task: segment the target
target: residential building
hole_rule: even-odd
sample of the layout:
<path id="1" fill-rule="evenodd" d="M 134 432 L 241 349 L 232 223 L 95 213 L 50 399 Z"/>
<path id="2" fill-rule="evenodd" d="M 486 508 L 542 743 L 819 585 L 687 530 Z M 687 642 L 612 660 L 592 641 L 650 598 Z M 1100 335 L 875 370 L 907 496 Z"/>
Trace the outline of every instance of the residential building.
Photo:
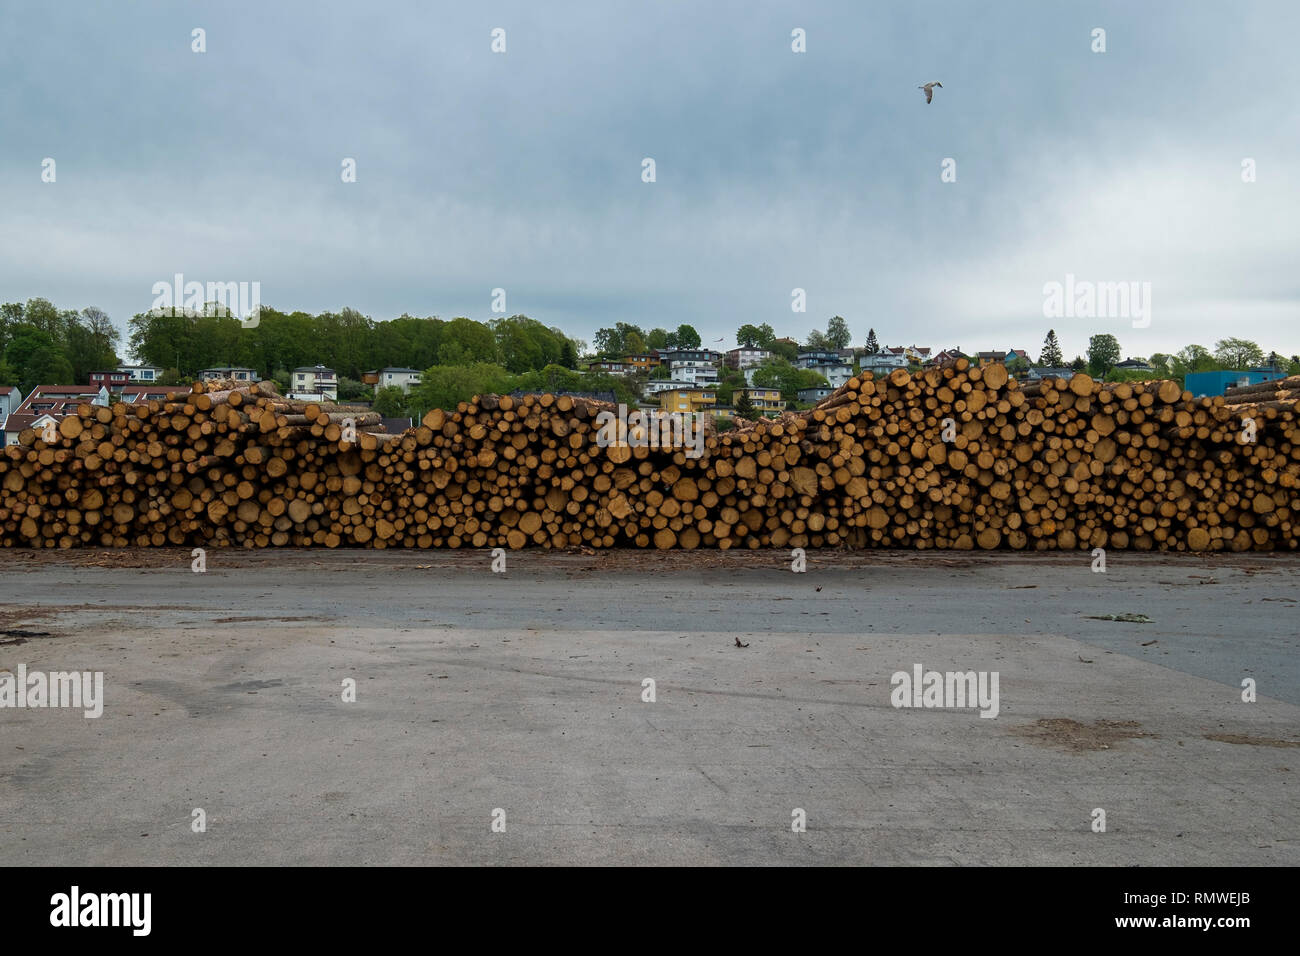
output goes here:
<path id="1" fill-rule="evenodd" d="M 823 376 L 833 388 L 837 388 L 847 382 L 853 375 L 852 366 L 842 363 L 837 359 L 832 362 L 819 363 L 807 366 L 806 368 Z"/>
<path id="2" fill-rule="evenodd" d="M 96 388 L 103 386 L 107 387 L 111 392 L 115 392 L 131 382 L 129 372 L 116 370 L 99 370 L 88 373 L 88 385 Z"/>
<path id="3" fill-rule="evenodd" d="M 622 363 L 626 366 L 630 366 L 632 370 L 641 371 L 646 371 L 657 366 L 661 363 L 660 359 L 656 353 L 641 353 L 633 354 L 622 357 Z"/>
<path id="4" fill-rule="evenodd" d="M 23 397 L 19 389 L 15 386 L 0 386 L 0 431 L 4 426 L 4 422 L 8 415 L 22 403 Z"/>
<path id="5" fill-rule="evenodd" d="M 808 388 L 800 389 L 797 394 L 798 402 L 806 404 L 816 404 L 833 393 L 834 389 L 828 386 L 815 386 Z"/>
<path id="6" fill-rule="evenodd" d="M 311 401 L 321 399 L 337 402 L 337 378 L 334 371 L 321 365 L 311 367 L 301 367 L 294 369 L 291 375 L 290 399 Z"/>
<path id="7" fill-rule="evenodd" d="M 686 412 L 693 413 L 712 410 L 717 404 L 716 389 L 694 386 L 662 391 L 658 396 L 660 410 L 667 412 Z"/>
<path id="8" fill-rule="evenodd" d="M 645 394 L 650 395 L 656 394 L 664 391 L 682 388 L 690 388 L 694 383 L 689 381 L 669 379 L 650 379 L 646 384 L 644 388 Z"/>
<path id="9" fill-rule="evenodd" d="M 954 362 L 959 358 L 965 358 L 969 360 L 968 356 L 958 348 L 951 348 L 942 350 L 931 357 L 927 364 L 934 366 L 940 366 L 950 364 Z"/>
<path id="10" fill-rule="evenodd" d="M 779 388 L 759 387 L 749 387 L 742 389 L 738 389 L 733 392 L 733 403 L 739 401 L 741 396 L 747 396 L 755 411 L 761 414 L 770 416 L 778 414 L 786 407 Z"/>
<path id="11" fill-rule="evenodd" d="M 17 444 L 19 434 L 26 428 L 43 428 L 47 422 L 57 423 L 70 414 L 75 414 L 79 405 L 83 403 L 105 406 L 109 405 L 109 393 L 107 387 L 44 385 L 38 386 L 7 415 L 4 425 L 4 444 L 9 445 Z"/>
<path id="12" fill-rule="evenodd" d="M 204 369 L 200 371 L 199 377 L 202 382 L 233 380 L 240 382 L 253 382 L 257 381 L 255 369 L 240 367 L 231 367 L 227 366 Z"/>
<path id="13" fill-rule="evenodd" d="M 771 356 L 771 352 L 765 349 L 741 347 L 727 351 L 724 360 L 725 365 L 732 369 L 740 370 L 760 364 Z"/>
<path id="14" fill-rule="evenodd" d="M 163 375 L 163 369 L 149 365 L 122 365 L 117 370 L 128 373 L 130 383 L 147 384 L 155 382 Z"/>
<path id="15" fill-rule="evenodd" d="M 672 379 L 689 382 L 695 385 L 707 385 L 716 384 L 719 379 L 719 373 L 716 366 L 708 362 L 697 360 L 674 360 L 667 363 Z"/>
<path id="16" fill-rule="evenodd" d="M 144 404 L 151 401 L 165 401 L 168 394 L 177 389 L 170 387 L 155 385 L 127 385 L 122 388 L 120 394 L 120 401 L 130 404 Z"/>
<path id="17" fill-rule="evenodd" d="M 1030 365 L 1033 364 L 1032 358 L 1026 350 L 1022 349 L 1012 349 L 1005 353 L 1003 360 L 1005 364 L 1010 364 L 1018 359 Z"/>
<path id="18" fill-rule="evenodd" d="M 1025 376 L 1026 382 L 1036 382 L 1048 378 L 1058 378 L 1068 380 L 1075 374 L 1073 370 L 1067 367 L 1030 367 Z"/>
<path id="19" fill-rule="evenodd" d="M 376 388 L 399 387 L 405 392 L 409 392 L 410 386 L 419 384 L 421 380 L 421 372 L 415 369 L 400 367 L 386 367 L 381 369 L 364 372 L 362 379 L 363 383 L 371 385 Z"/>
<path id="20" fill-rule="evenodd" d="M 656 350 L 655 354 L 661 362 L 670 365 L 674 362 L 688 361 L 695 362 L 702 362 L 708 364 L 716 364 L 722 360 L 722 354 L 714 350 L 701 348 L 699 349 L 664 349 Z"/>
<path id="21" fill-rule="evenodd" d="M 1154 368 L 1145 360 L 1130 358 L 1116 364 L 1113 369 L 1124 371 L 1149 372 L 1154 372 Z"/>
<path id="22" fill-rule="evenodd" d="M 599 370 L 609 372 L 615 374 L 625 374 L 634 371 L 633 367 L 625 363 L 621 360 L 599 360 L 591 363 L 588 367 L 593 370 Z"/>
<path id="23" fill-rule="evenodd" d="M 879 378 L 884 376 L 899 368 L 906 369 L 909 364 L 905 351 L 901 348 L 897 350 L 884 349 L 873 355 L 863 357 L 861 364 L 862 371 L 872 373 L 874 377 Z"/>
<path id="24" fill-rule="evenodd" d="M 798 354 L 794 364 L 800 368 L 811 368 L 815 365 L 822 364 L 837 364 L 842 362 L 838 351 L 832 350 L 817 351 L 802 351 Z"/>

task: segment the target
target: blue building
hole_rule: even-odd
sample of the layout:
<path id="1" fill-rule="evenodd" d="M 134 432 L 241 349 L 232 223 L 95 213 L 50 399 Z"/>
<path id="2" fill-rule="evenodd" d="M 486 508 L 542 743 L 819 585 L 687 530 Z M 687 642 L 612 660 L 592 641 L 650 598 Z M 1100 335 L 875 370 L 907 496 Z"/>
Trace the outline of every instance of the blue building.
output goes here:
<path id="1" fill-rule="evenodd" d="M 1212 371 L 1196 373 L 1188 373 L 1185 377 L 1184 388 L 1192 393 L 1193 397 L 1223 396 L 1228 387 L 1257 384 L 1286 377 L 1286 372 L 1268 368 L 1255 368 L 1245 371 Z"/>

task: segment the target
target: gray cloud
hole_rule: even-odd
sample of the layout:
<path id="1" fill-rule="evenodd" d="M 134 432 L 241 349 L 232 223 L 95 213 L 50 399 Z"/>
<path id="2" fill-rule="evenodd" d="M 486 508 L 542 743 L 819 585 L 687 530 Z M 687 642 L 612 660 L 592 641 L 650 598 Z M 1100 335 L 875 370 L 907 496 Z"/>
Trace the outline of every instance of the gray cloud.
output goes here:
<path id="1" fill-rule="evenodd" d="M 1 59 L 0 300 L 43 295 L 66 307 L 100 304 L 120 322 L 149 306 L 151 284 L 182 271 L 188 278 L 260 280 L 268 304 L 314 311 L 352 305 L 380 319 L 406 312 L 487 318 L 491 288 L 506 287 L 509 306 L 584 338 L 615 319 L 667 326 L 690 321 L 707 340 L 730 336 L 741 322 L 765 321 L 796 336 L 844 314 L 860 343 L 870 325 L 888 342 L 1037 349 L 1050 324 L 1073 355 L 1094 331 L 1115 331 L 1128 354 L 1147 354 L 1239 334 L 1289 354 L 1297 351 L 1298 73 L 1290 48 L 1300 18 L 1290 3 L 1177 5 L 1004 3 L 989 11 L 968 4 L 500 3 L 483 9 L 421 3 L 48 4 L 9 0 L 0 16 L 7 54 Z M 1045 320 L 1041 286 L 1069 273 L 1098 281 L 1151 281 L 1155 311 L 1150 329 L 1134 330 L 1121 321 Z M 489 53 L 489 30 L 506 27 L 509 53 Z M 790 313 L 790 289 L 808 289 L 809 313 Z M 916 85 L 936 78 L 945 84 L 928 108 Z M 357 158 L 358 183 L 339 182 L 342 157 Z M 808 54 L 790 53 L 791 28 L 807 29 Z M 39 182 L 43 156 L 58 160 L 58 183 Z M 190 29 L 207 29 L 208 53 L 190 53 Z M 1107 29 L 1108 53 L 1089 52 L 1092 27 Z M 640 182 L 641 157 L 656 158 L 658 182 Z M 1257 159 L 1259 182 L 1241 183 L 1240 160 Z M 957 159 L 957 183 L 939 182 L 942 158 Z"/>

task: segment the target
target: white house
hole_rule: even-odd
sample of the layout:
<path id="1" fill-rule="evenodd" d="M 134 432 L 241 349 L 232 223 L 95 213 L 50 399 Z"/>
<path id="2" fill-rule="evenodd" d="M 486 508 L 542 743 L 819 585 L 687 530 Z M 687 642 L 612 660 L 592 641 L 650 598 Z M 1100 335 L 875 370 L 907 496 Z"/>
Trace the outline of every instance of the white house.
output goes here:
<path id="1" fill-rule="evenodd" d="M 163 370 L 158 367 L 147 365 L 125 366 L 118 366 L 118 371 L 125 372 L 130 376 L 129 382 L 139 384 L 151 384 L 155 382 L 161 377 Z"/>
<path id="2" fill-rule="evenodd" d="M 399 387 L 405 392 L 409 392 L 410 386 L 419 384 L 421 380 L 421 371 L 409 368 L 390 367 L 377 370 L 376 388 Z"/>
<path id="3" fill-rule="evenodd" d="M 715 385 L 719 380 L 718 368 L 709 362 L 697 360 L 675 360 L 668 363 L 671 379 L 688 382 L 694 385 Z"/>
<path id="4" fill-rule="evenodd" d="M 256 382 L 256 373 L 254 369 L 241 367 L 226 367 L 210 368 L 201 370 L 199 374 L 200 380 L 204 382 L 232 380 L 239 382 Z"/>
<path id="5" fill-rule="evenodd" d="M 290 393 L 288 397 L 292 400 L 307 401 L 323 400 L 337 401 L 337 377 L 334 370 L 319 365 L 312 367 L 301 367 L 294 369 L 291 375 Z"/>
<path id="6" fill-rule="evenodd" d="M 740 347 L 727 352 L 723 362 L 730 368 L 740 370 L 759 365 L 773 354 L 766 349 Z"/>

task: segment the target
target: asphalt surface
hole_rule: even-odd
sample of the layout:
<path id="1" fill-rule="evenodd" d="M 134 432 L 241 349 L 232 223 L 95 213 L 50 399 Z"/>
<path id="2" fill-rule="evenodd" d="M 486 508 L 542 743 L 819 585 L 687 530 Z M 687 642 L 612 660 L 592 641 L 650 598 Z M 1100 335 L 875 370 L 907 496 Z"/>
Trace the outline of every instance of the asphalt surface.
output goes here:
<path id="1" fill-rule="evenodd" d="M 191 573 L 189 551 L 148 552 L 0 552 L 0 671 L 103 671 L 104 716 L 87 720 L 78 709 L 0 708 L 0 864 L 320 864 L 421 863 L 1295 865 L 1300 862 L 1300 616 L 1300 557 L 1110 555 L 1106 573 L 1092 573 L 1087 554 L 809 553 L 807 574 L 790 573 L 788 554 L 508 554 L 505 574 L 493 574 L 488 553 L 208 551 L 206 573 Z M 975 707 L 893 707 L 891 675 L 923 670 L 998 673 L 998 716 L 983 719 Z M 1256 682 L 1258 700 L 1242 702 L 1244 678 Z M 345 681 L 356 681 L 356 702 L 342 700 Z M 206 832 L 193 832 L 194 810 L 203 809 Z M 806 815 L 806 832 L 791 831 L 797 809 Z M 1094 832 L 1095 810 L 1105 810 L 1106 832 Z"/>

